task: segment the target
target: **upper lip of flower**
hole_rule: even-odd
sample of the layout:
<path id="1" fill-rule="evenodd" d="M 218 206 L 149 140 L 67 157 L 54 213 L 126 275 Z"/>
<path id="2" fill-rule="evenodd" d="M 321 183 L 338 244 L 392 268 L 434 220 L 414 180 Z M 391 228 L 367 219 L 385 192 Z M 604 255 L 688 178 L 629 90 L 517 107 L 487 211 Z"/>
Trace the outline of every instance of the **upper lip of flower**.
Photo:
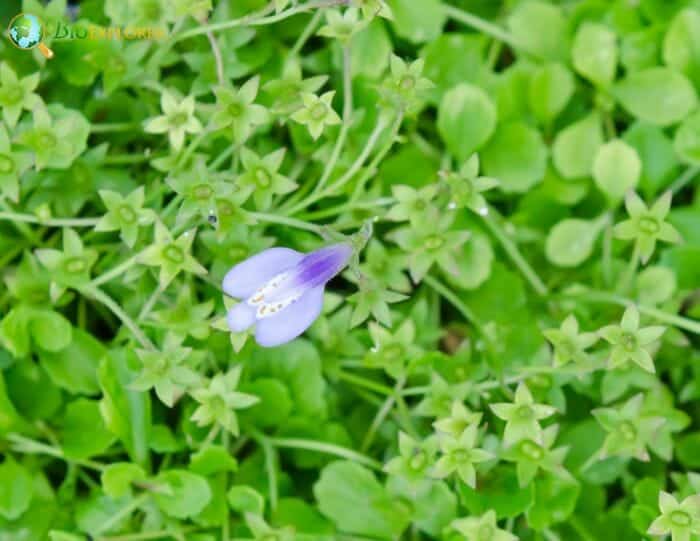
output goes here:
<path id="1" fill-rule="evenodd" d="M 256 341 L 261 345 L 269 347 L 283 344 L 295 338 L 305 331 L 318 316 L 322 308 L 324 285 L 344 268 L 353 252 L 352 246 L 347 243 L 338 243 L 320 249 L 305 255 L 286 248 L 270 248 L 233 267 L 224 278 L 223 289 L 229 295 L 242 301 L 228 312 L 227 318 L 230 329 L 235 332 L 240 332 L 255 324 Z"/>

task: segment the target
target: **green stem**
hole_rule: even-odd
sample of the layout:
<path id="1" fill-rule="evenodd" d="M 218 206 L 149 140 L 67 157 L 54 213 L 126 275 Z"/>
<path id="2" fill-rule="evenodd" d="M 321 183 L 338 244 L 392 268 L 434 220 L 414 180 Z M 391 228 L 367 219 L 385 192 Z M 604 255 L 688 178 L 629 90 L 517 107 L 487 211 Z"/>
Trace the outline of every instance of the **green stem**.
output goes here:
<path id="1" fill-rule="evenodd" d="M 51 218 L 45 220 L 33 215 L 11 212 L 0 212 L 0 220 L 6 220 L 15 222 L 36 224 L 53 227 L 94 227 L 101 218 Z"/>
<path id="2" fill-rule="evenodd" d="M 107 531 L 121 520 L 128 516 L 148 499 L 150 495 L 146 493 L 144 493 L 134 499 L 123 507 L 117 512 L 106 520 L 98 527 L 96 529 L 95 533 L 98 534 Z"/>
<path id="3" fill-rule="evenodd" d="M 274 15 L 263 16 L 270 11 L 269 7 L 260 12 L 255 13 L 241 18 L 223 22 L 199 26 L 181 33 L 173 38 L 175 43 L 210 32 L 217 32 L 243 26 L 261 26 L 275 23 L 304 12 L 319 8 L 331 7 L 345 3 L 345 0 L 327 0 L 325 1 L 311 2 L 293 7 Z"/>
<path id="4" fill-rule="evenodd" d="M 317 201 L 327 196 L 335 193 L 348 182 L 349 182 L 356 173 L 361 167 L 373 149 L 386 124 L 384 120 L 380 119 L 375 126 L 360 154 L 343 176 L 323 190 L 312 194 L 285 212 L 286 215 L 292 215 L 306 208 Z"/>
<path id="5" fill-rule="evenodd" d="M 357 462 L 375 470 L 381 471 L 383 468 L 381 463 L 363 454 L 357 452 L 351 449 L 328 443 L 296 438 L 269 438 L 270 443 L 274 446 L 280 448 L 288 448 L 309 450 L 340 457 Z"/>
<path id="6" fill-rule="evenodd" d="M 443 4 L 444 11 L 447 16 L 457 21 L 467 25 L 508 45 L 514 49 L 518 49 L 518 45 L 514 37 L 505 30 L 494 24 L 468 12 L 453 6 Z"/>
<path id="7" fill-rule="evenodd" d="M 467 305 L 459 299 L 455 293 L 451 291 L 448 287 L 435 278 L 430 275 L 426 275 L 423 279 L 423 282 L 437 292 L 458 310 L 464 317 L 468 321 L 478 330 L 482 332 L 482 327 L 475 315 Z"/>
<path id="8" fill-rule="evenodd" d="M 278 499 L 278 486 L 276 466 L 277 457 L 273 445 L 272 440 L 262 433 L 256 430 L 252 430 L 251 433 L 252 437 L 262 446 L 264 454 L 266 470 L 268 478 L 270 503 L 272 511 L 276 510 Z"/>
<path id="9" fill-rule="evenodd" d="M 323 228 L 319 226 L 300 220 L 284 216 L 278 216 L 273 214 L 256 212 L 249 212 L 248 215 L 253 218 L 265 222 L 286 225 L 294 228 L 312 232 L 322 236 L 323 234 Z"/>
<path id="10" fill-rule="evenodd" d="M 95 124 L 91 124 L 90 129 L 91 133 L 102 133 L 125 132 L 131 131 L 136 129 L 140 129 L 141 125 L 139 123 L 129 122 L 124 122 L 120 123 L 111 123 Z"/>
<path id="11" fill-rule="evenodd" d="M 536 292 L 541 296 L 546 296 L 548 293 L 548 289 L 541 279 L 521 254 L 516 244 L 507 236 L 494 216 L 498 213 L 493 209 L 488 206 L 488 212 L 482 216 L 483 221 L 492 234 L 499 242 L 507 254 Z"/>
<path id="12" fill-rule="evenodd" d="M 345 143 L 351 122 L 353 104 L 352 85 L 351 62 L 351 51 L 349 42 L 343 49 L 343 85 L 344 99 L 342 125 L 330 158 L 326 164 L 321 177 L 312 194 L 323 190 L 329 178 L 333 171 Z"/>
<path id="13" fill-rule="evenodd" d="M 393 393 L 393 389 L 390 387 L 374 381 L 370 379 L 340 370 L 336 370 L 331 374 L 339 379 L 347 382 L 383 395 L 389 396 Z"/>
<path id="14" fill-rule="evenodd" d="M 678 192 L 695 179 L 700 173 L 700 167 L 696 166 L 692 166 L 685 170 L 682 175 L 677 178 L 670 186 L 669 188 L 674 194 Z"/>
<path id="15" fill-rule="evenodd" d="M 370 163 L 363 173 L 358 179 L 351 197 L 350 202 L 355 203 L 363 193 L 365 184 L 375 173 L 378 165 L 384 158 L 392 148 L 395 142 L 402 123 L 404 118 L 404 112 L 400 111 L 396 118 L 391 130 L 386 144 L 377 154 Z"/>
<path id="16" fill-rule="evenodd" d="M 97 541 L 147 541 L 157 539 L 170 538 L 174 537 L 181 538 L 181 533 L 171 530 L 159 530 L 161 531 L 149 532 L 145 532 L 113 536 L 103 536 L 94 538 Z M 189 528 L 182 531 L 184 532 L 192 532 L 196 530 L 196 528 Z"/>
<path id="17" fill-rule="evenodd" d="M 372 201 L 368 201 L 352 203 L 347 202 L 336 206 L 307 213 L 300 215 L 300 219 L 309 220 L 313 220 L 331 217 L 341 214 L 347 211 L 359 209 L 372 209 L 379 207 L 392 205 L 397 201 L 392 197 L 384 197 Z"/>
<path id="18" fill-rule="evenodd" d="M 317 10 L 307 24 L 290 51 L 292 57 L 297 55 L 301 50 L 305 44 L 315 31 L 323 15 L 322 11 Z"/>
<path id="19" fill-rule="evenodd" d="M 159 156 L 148 153 L 142 154 L 109 155 L 105 156 L 102 163 L 106 165 L 122 165 L 143 163 Z"/>
<path id="20" fill-rule="evenodd" d="M 209 170 L 215 170 L 227 159 L 231 156 L 238 147 L 238 145 L 234 144 L 230 144 L 227 148 L 214 159 L 208 167 Z"/>
<path id="21" fill-rule="evenodd" d="M 46 444 L 40 441 L 17 434 L 11 433 L 6 436 L 8 440 L 12 443 L 13 449 L 17 452 L 27 454 L 40 454 L 50 456 L 64 461 L 70 464 L 74 464 L 83 467 L 102 472 L 107 466 L 94 461 L 85 459 L 76 460 L 68 459 L 60 448 Z"/>
<path id="22" fill-rule="evenodd" d="M 629 290 L 631 286 L 633 278 L 638 267 L 640 259 L 640 252 L 639 243 L 635 243 L 632 255 L 628 265 L 621 279 L 617 289 L 619 294 L 626 294 Z"/>
<path id="23" fill-rule="evenodd" d="M 405 384 L 405 377 L 398 379 L 392 391 L 391 395 L 387 396 L 384 402 L 377 412 L 369 428 L 366 433 L 360 448 L 361 452 L 366 452 L 370 447 L 379 428 L 391 411 L 396 401 L 396 397 L 400 394 Z"/>
<path id="24" fill-rule="evenodd" d="M 131 332 L 144 349 L 155 350 L 156 348 L 150 340 L 141 330 L 131 318 L 114 300 L 93 284 L 89 284 L 80 288 L 79 291 L 86 296 L 91 297 L 111 310 Z"/>
<path id="25" fill-rule="evenodd" d="M 88 286 L 96 287 L 111 280 L 112 279 L 122 275 L 131 267 L 138 263 L 138 254 L 129 258 L 120 264 L 103 274 L 97 277 L 90 282 Z"/>
<path id="26" fill-rule="evenodd" d="M 636 304 L 638 311 L 661 322 L 683 329 L 696 334 L 700 335 L 700 321 L 693 320 L 679 315 L 669 313 L 659 309 L 641 304 Z M 574 298 L 582 302 L 596 302 L 609 304 L 613 304 L 625 307 L 635 305 L 634 301 L 623 296 L 601 291 L 585 289 L 575 294 L 564 294 L 564 297 Z"/>
<path id="27" fill-rule="evenodd" d="M 153 307 L 164 290 L 163 286 L 159 283 L 158 287 L 155 289 L 147 301 L 143 306 L 136 319 L 137 323 L 143 321 L 150 313 Z"/>

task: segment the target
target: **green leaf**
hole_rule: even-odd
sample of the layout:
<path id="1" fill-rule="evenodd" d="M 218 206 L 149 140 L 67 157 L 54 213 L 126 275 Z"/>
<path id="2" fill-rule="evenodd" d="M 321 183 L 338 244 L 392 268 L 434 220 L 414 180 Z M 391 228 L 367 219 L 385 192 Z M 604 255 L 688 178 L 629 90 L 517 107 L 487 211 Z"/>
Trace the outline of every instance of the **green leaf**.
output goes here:
<path id="1" fill-rule="evenodd" d="M 593 178 L 599 189 L 614 203 L 621 201 L 629 190 L 636 188 L 641 173 L 642 163 L 634 148 L 621 140 L 615 139 L 599 147 L 593 166 Z"/>
<path id="2" fill-rule="evenodd" d="M 97 379 L 97 369 L 99 362 L 107 352 L 103 344 L 81 329 L 77 328 L 72 331 L 72 341 L 67 347 L 57 352 L 39 351 L 39 357 L 42 365 L 55 384 L 72 393 L 95 394 L 99 391 Z"/>
<path id="3" fill-rule="evenodd" d="M 335 530 L 332 524 L 325 518 L 313 507 L 301 499 L 293 498 L 281 498 L 272 516 L 272 523 L 281 526 L 292 526 L 299 534 L 333 534 Z"/>
<path id="4" fill-rule="evenodd" d="M 456 86 L 444 94 L 439 107 L 437 125 L 439 133 L 450 151 L 460 162 L 465 161 L 489 139 L 495 130 L 497 117 L 496 107 L 486 93 L 480 87 L 463 83 Z"/>
<path id="5" fill-rule="evenodd" d="M 555 119 L 564 109 L 569 102 L 574 92 L 575 86 L 574 78 L 570 70 L 560 63 L 549 63 L 541 66 L 533 73 L 529 86 L 529 103 L 530 107 L 539 121 L 545 124 Z"/>
<path id="6" fill-rule="evenodd" d="M 79 399 L 70 403 L 67 407 L 64 415 L 61 442 L 64 453 L 69 459 L 85 459 L 101 453 L 109 447 L 114 440 L 114 435 L 108 431 L 101 416 L 98 402 L 86 399 Z"/>
<path id="7" fill-rule="evenodd" d="M 392 51 L 392 44 L 384 25 L 379 19 L 375 19 L 371 24 L 353 36 L 351 51 L 351 63 L 353 76 L 359 76 L 364 75 L 372 79 L 376 79 L 380 77 L 386 69 L 389 64 L 389 58 Z"/>
<path id="8" fill-rule="evenodd" d="M 101 481 L 104 492 L 110 497 L 116 499 L 131 494 L 131 484 L 135 481 L 144 479 L 147 476 L 142 468 L 134 464 L 125 462 L 123 463 L 114 463 L 107 465 L 101 475 Z"/>
<path id="9" fill-rule="evenodd" d="M 535 503 L 526 513 L 528 523 L 536 530 L 540 531 L 555 524 L 565 522 L 573 512 L 580 492 L 580 484 L 569 481 L 563 481 L 552 475 L 548 475 L 535 481 Z"/>
<path id="10" fill-rule="evenodd" d="M 189 469 L 193 472 L 203 476 L 207 476 L 221 472 L 233 472 L 237 470 L 238 464 L 236 460 L 226 448 L 216 445 L 211 445 L 204 448 L 191 456 Z"/>
<path id="11" fill-rule="evenodd" d="M 103 393 L 103 397 L 100 403 L 101 413 L 109 430 L 119 437 L 132 460 L 143 467 L 149 463 L 148 436 L 151 421 L 151 404 L 149 394 L 128 390 L 128 386 L 138 374 L 138 361 L 134 352 L 126 350 L 113 350 L 101 360 L 98 372 L 98 380 Z"/>
<path id="12" fill-rule="evenodd" d="M 592 113 L 582 119 L 568 126 L 557 134 L 553 147 L 553 157 L 554 165 L 563 177 L 571 179 L 586 177 L 590 175 L 592 171 L 594 160 L 598 152 L 599 147 L 603 144 L 603 135 L 599 117 L 597 113 Z"/>
<path id="13" fill-rule="evenodd" d="M 579 219 L 566 219 L 559 222 L 549 233 L 546 240 L 546 248 L 545 252 L 548 260 L 559 267 L 575 267 L 581 264 L 590 257 L 597 237 L 600 231 L 599 225 L 590 221 Z"/>
<path id="14" fill-rule="evenodd" d="M 514 469 L 501 467 L 492 470 L 477 489 L 473 489 L 465 484 L 459 484 L 459 491 L 462 497 L 462 502 L 472 515 L 481 515 L 491 509 L 495 511 L 499 519 L 516 517 L 524 512 L 533 504 L 535 495 L 535 484 L 530 484 L 525 487 L 520 487 Z"/>
<path id="15" fill-rule="evenodd" d="M 496 132 L 481 154 L 484 172 L 487 176 L 495 178 L 500 181 L 499 186 L 503 191 L 521 193 L 526 191 L 543 179 L 546 169 L 548 152 L 539 131 L 520 122 L 513 122 L 498 127 Z"/>
<path id="16" fill-rule="evenodd" d="M 677 177 L 679 169 L 679 162 L 672 143 L 661 128 L 648 124 L 639 122 L 634 124 L 625 132 L 623 139 L 630 145 L 635 148 L 642 162 L 642 172 L 639 185 L 649 198 L 665 188 L 672 181 Z"/>
<path id="17" fill-rule="evenodd" d="M 687 75 L 697 86 L 700 81 L 700 13 L 694 8 L 689 8 L 678 13 L 669 26 L 663 41 L 663 59 L 665 64 Z"/>
<path id="18" fill-rule="evenodd" d="M 241 514 L 250 513 L 262 515 L 264 510 L 264 498 L 260 493 L 251 487 L 243 485 L 237 485 L 231 487 L 227 494 L 227 499 L 231 508 Z"/>
<path id="19" fill-rule="evenodd" d="M 439 0 L 424 0 L 419 4 L 411 0 L 386 0 L 393 13 L 392 25 L 399 36 L 415 43 L 429 42 L 437 38 L 440 34 L 445 20 L 445 16 L 442 4 Z"/>
<path id="20" fill-rule="evenodd" d="M 615 33 L 610 30 L 604 25 L 586 22 L 580 26 L 575 36 L 572 48 L 572 61 L 576 71 L 596 85 L 602 87 L 608 87 L 613 81 L 616 73 L 618 52 Z"/>
<path id="21" fill-rule="evenodd" d="M 321 512 L 333 521 L 340 530 L 350 534 L 369 536 L 381 539 L 393 539 L 401 535 L 410 522 L 409 510 L 390 496 L 369 470 L 356 463 L 344 461 L 338 461 L 330 464 L 322 470 L 320 478 L 314 486 L 314 493 Z"/>
<path id="22" fill-rule="evenodd" d="M 676 131 L 673 143 L 676 153 L 684 162 L 695 166 L 700 165 L 700 113 L 696 112 L 685 119 Z"/>
<path id="23" fill-rule="evenodd" d="M 677 123 L 685 118 L 697 105 L 697 95 L 691 84 L 685 76 L 678 72 L 666 67 L 656 67 L 632 73 L 614 86 L 614 94 L 621 104 L 630 114 L 639 119 L 656 125 L 665 126 Z"/>
<path id="24" fill-rule="evenodd" d="M 516 43 L 525 51 L 541 58 L 558 60 L 563 58 L 566 47 L 566 21 L 563 15 L 561 8 L 539 0 L 520 3 L 507 20 L 508 27 Z"/>
<path id="25" fill-rule="evenodd" d="M 157 481 L 166 485 L 170 488 L 170 494 L 156 493 L 154 498 L 160 509 L 169 516 L 180 519 L 186 519 L 197 515 L 206 507 L 212 497 L 212 492 L 205 478 L 187 471 L 174 469 L 158 475 Z"/>
<path id="26" fill-rule="evenodd" d="M 11 457 L 7 456 L 5 460 L 0 466 L 0 515 L 5 518 L 11 520 L 17 519 L 28 509 L 32 499 L 33 491 L 33 487 L 32 474 L 20 464 L 14 461 Z"/>
<path id="27" fill-rule="evenodd" d="M 293 403 L 287 386 L 278 379 L 270 378 L 261 378 L 250 383 L 241 385 L 240 391 L 257 396 L 261 400 L 247 410 L 240 413 L 241 420 L 247 420 L 256 426 L 263 427 L 273 427 L 283 425 L 293 409 Z"/>
<path id="28" fill-rule="evenodd" d="M 37 310 L 32 312 L 29 323 L 29 327 L 32 337 L 39 346 L 43 349 L 52 352 L 56 352 L 65 348 L 71 343 L 72 337 L 72 326 L 70 322 L 59 313 L 49 310 Z"/>

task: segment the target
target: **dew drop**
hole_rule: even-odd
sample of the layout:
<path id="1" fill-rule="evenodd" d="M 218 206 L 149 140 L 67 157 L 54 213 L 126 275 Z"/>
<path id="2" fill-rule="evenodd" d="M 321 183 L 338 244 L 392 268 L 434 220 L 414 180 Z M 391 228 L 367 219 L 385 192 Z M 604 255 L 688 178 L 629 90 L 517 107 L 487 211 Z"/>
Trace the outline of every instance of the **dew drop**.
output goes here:
<path id="1" fill-rule="evenodd" d="M 457 208 L 457 204 L 453 201 L 449 203 L 447 207 L 449 210 L 453 210 Z"/>
<path id="2" fill-rule="evenodd" d="M 478 209 L 478 214 L 482 216 L 484 216 L 488 215 L 488 211 L 489 212 L 487 207 L 482 207 Z"/>

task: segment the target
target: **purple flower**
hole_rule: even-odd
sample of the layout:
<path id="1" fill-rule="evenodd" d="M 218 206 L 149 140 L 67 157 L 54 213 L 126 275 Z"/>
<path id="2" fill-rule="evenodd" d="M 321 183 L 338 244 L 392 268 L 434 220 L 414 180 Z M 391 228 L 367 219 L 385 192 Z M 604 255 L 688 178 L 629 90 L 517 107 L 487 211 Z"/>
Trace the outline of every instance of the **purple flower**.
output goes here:
<path id="1" fill-rule="evenodd" d="M 234 332 L 241 332 L 255 325 L 255 339 L 261 346 L 272 347 L 287 343 L 300 335 L 315 321 L 322 309 L 324 288 L 327 282 L 345 268 L 354 250 L 349 243 L 337 243 L 304 255 L 291 249 L 278 247 L 268 249 L 234 266 L 224 277 L 223 288 L 225 293 L 242 301 L 229 310 L 227 317 L 228 327 Z"/>

